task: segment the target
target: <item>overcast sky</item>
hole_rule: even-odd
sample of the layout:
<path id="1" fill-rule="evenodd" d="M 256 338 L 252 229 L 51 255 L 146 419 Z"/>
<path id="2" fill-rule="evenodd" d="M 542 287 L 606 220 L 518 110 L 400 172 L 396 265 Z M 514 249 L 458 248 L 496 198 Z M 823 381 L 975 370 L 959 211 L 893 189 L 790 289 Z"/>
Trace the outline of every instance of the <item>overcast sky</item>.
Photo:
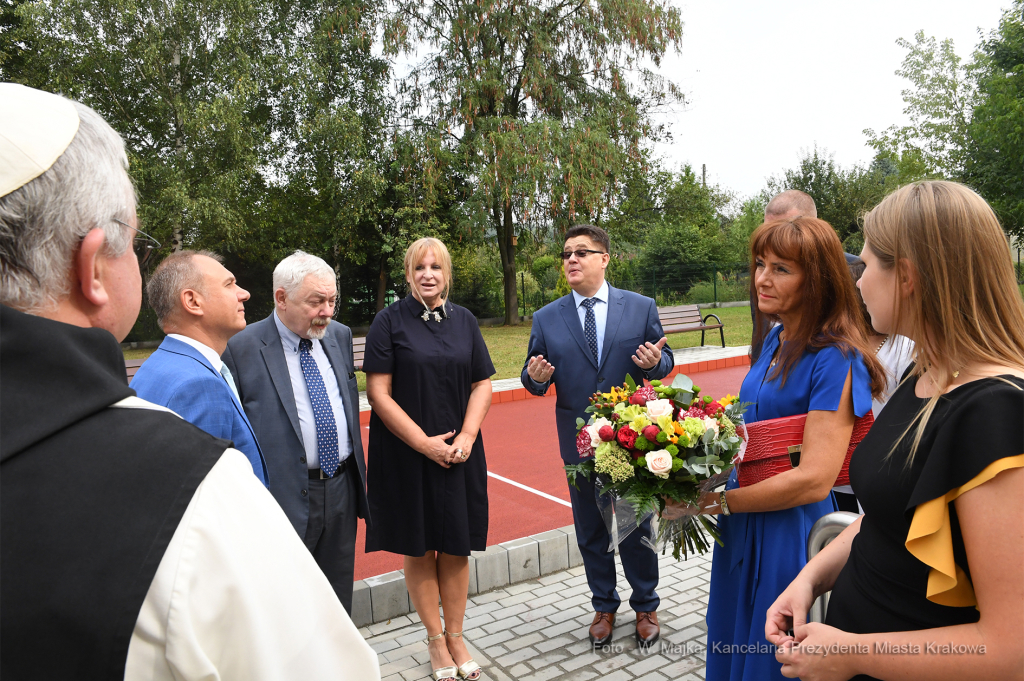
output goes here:
<path id="1" fill-rule="evenodd" d="M 912 41 L 918 29 L 939 39 L 952 38 L 958 55 L 968 58 L 979 41 L 978 27 L 986 33 L 997 27 L 1002 8 L 1010 6 L 1009 0 L 860 0 L 856 2 L 821 0 L 677 0 L 685 23 L 682 51 L 663 62 L 662 73 L 679 83 L 690 99 L 686 110 L 667 116 L 675 139 L 655 149 L 674 167 L 689 162 L 699 174 L 702 162 L 708 166 L 708 180 L 747 197 L 763 188 L 766 178 L 798 163 L 802 150 L 826 148 L 842 166 L 869 162 L 873 154 L 865 143 L 864 128 L 880 130 L 905 121 L 900 93 L 907 83 L 894 74 L 907 52 L 895 44 L 900 36 Z"/>

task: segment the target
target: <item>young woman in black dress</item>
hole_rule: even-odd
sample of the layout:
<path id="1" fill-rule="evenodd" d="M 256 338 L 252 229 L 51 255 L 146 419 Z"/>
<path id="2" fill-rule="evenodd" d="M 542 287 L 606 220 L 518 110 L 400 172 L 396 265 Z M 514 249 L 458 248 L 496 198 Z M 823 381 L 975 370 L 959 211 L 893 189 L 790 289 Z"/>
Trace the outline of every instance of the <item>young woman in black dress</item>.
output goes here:
<path id="1" fill-rule="evenodd" d="M 457 675 L 472 681 L 480 677 L 480 667 L 471 659 L 461 635 L 468 590 L 468 557 L 472 550 L 485 550 L 488 522 L 486 463 L 479 429 L 492 401 L 491 376 L 495 371 L 475 318 L 468 310 L 446 301 L 451 282 L 451 260 L 445 245 L 437 239 L 425 238 L 412 243 L 404 258 L 410 294 L 377 314 L 366 339 L 363 369 L 367 376 L 367 396 L 373 410 L 370 423 L 367 474 L 370 521 L 367 528 L 366 552 L 382 550 L 404 555 L 405 578 L 411 600 L 428 633 L 428 646 L 435 680 L 452 679 Z M 439 597 L 445 614 L 443 629 L 438 606 Z"/>
<path id="2" fill-rule="evenodd" d="M 920 679 L 930 681 L 977 679 L 1024 680 L 1024 308 L 1001 227 L 991 208 L 972 190 L 951 182 L 921 182 L 902 188 L 886 198 L 865 220 L 864 273 L 859 284 L 876 330 L 906 335 L 916 341 L 917 360 L 851 459 L 850 478 L 865 513 L 804 568 L 768 611 L 765 637 L 780 647 L 777 657 L 784 676 L 812 680 Z M 825 624 L 803 623 L 814 598 L 831 589 Z"/>

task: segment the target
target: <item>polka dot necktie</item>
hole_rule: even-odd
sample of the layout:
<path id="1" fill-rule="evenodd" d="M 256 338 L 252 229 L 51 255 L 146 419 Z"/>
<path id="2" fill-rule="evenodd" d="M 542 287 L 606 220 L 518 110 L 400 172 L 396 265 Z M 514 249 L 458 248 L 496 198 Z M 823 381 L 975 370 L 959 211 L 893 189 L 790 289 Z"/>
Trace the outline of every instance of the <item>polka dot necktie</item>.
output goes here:
<path id="1" fill-rule="evenodd" d="M 586 308 L 584 330 L 584 334 L 593 355 L 595 363 L 599 363 L 596 324 L 596 318 L 593 310 L 594 306 L 598 301 L 594 298 L 588 298 L 583 300 L 581 304 Z"/>
<path id="2" fill-rule="evenodd" d="M 330 479 L 334 476 L 339 464 L 339 448 L 336 422 L 322 376 L 311 353 L 312 342 L 308 339 L 300 339 L 299 348 L 299 359 L 314 413 L 317 442 L 317 449 L 321 471 Z"/>

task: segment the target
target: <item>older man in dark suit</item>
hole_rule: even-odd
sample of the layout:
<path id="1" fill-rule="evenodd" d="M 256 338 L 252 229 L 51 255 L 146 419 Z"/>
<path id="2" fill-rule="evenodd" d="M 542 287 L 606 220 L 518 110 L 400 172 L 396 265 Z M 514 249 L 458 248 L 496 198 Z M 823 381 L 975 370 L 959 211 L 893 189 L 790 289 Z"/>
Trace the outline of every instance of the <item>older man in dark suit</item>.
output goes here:
<path id="1" fill-rule="evenodd" d="M 230 340 L 222 358 L 237 381 L 240 400 L 262 446 L 267 463 L 271 491 L 327 577 L 346 610 L 351 613 L 357 517 L 368 517 L 365 493 L 365 465 L 360 435 L 357 384 L 353 368 L 352 335 L 348 327 L 332 320 L 337 296 L 336 273 L 324 260 L 298 250 L 279 264 L 274 271 L 275 311 L 267 318 L 250 326 Z"/>

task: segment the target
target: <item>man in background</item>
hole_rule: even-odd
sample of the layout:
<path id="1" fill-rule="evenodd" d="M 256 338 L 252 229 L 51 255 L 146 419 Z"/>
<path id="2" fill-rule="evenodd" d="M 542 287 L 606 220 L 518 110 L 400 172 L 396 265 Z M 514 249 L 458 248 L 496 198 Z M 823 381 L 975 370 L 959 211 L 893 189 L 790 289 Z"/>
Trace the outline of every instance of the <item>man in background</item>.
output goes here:
<path id="1" fill-rule="evenodd" d="M 96 112 L 78 103 L 20 85 L 1 83 L 0 94 L 0 432 L 0 677 L 15 679 L 116 678 L 162 680 L 380 679 L 376 655 L 356 630 L 329 586 L 243 454 L 159 406 L 140 400 L 127 385 L 120 342 L 136 322 L 142 295 L 138 255 L 154 242 L 140 230 L 123 140 Z"/>
<path id="2" fill-rule="evenodd" d="M 267 486 L 266 465 L 252 427 L 241 406 L 233 377 L 221 358 L 229 339 L 245 328 L 244 301 L 248 300 L 249 293 L 237 285 L 235 278 L 223 265 L 220 256 L 207 251 L 184 250 L 168 255 L 155 270 L 147 285 L 148 301 L 156 312 L 159 326 L 167 335 L 159 347 L 143 364 L 132 379 L 131 386 L 140 398 L 168 408 L 211 435 L 230 441 L 247 457 L 257 478 Z"/>
<path id="3" fill-rule="evenodd" d="M 333 320 L 337 296 L 336 273 L 323 259 L 298 250 L 280 262 L 273 272 L 275 311 L 265 319 L 251 325 L 229 341 L 223 359 L 237 381 L 241 402 L 251 422 L 258 424 L 259 441 L 267 454 L 270 489 L 349 613 L 352 605 L 357 517 L 369 518 L 365 489 L 365 463 L 359 428 L 358 391 L 354 369 L 351 329 Z"/>

